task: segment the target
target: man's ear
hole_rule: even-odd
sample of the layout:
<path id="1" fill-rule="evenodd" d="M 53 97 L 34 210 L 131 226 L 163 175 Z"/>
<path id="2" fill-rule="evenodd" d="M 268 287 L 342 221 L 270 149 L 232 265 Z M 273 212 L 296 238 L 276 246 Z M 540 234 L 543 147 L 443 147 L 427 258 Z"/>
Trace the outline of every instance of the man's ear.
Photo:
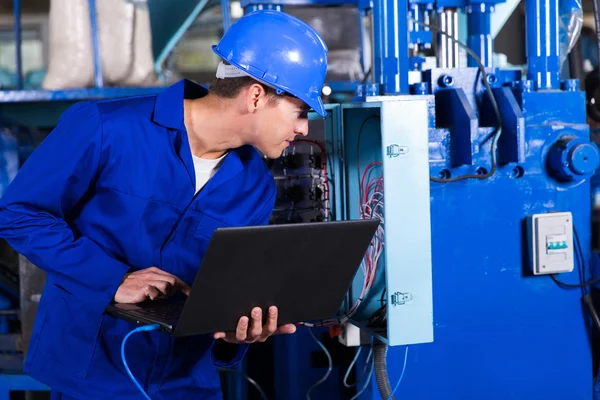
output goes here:
<path id="1" fill-rule="evenodd" d="M 266 104 L 266 96 L 267 94 L 263 86 L 257 83 L 253 83 L 248 87 L 247 94 L 247 104 L 248 110 L 251 114 Z"/>

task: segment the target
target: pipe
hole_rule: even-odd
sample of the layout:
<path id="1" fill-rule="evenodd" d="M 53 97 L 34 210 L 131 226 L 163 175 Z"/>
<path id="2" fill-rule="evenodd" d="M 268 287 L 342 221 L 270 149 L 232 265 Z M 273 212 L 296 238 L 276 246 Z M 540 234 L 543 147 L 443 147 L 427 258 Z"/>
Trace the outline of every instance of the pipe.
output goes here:
<path id="1" fill-rule="evenodd" d="M 159 76 L 162 74 L 163 68 L 163 64 L 189 28 L 196 20 L 200 14 L 204 10 L 207 5 L 209 0 L 200 0 L 193 10 L 182 24 L 174 35 L 170 39 L 156 59 L 154 63 L 155 70 Z"/>
<path id="2" fill-rule="evenodd" d="M 230 4 L 229 0 L 221 0 L 222 15 L 223 31 L 225 34 L 231 25 L 231 21 Z"/>
<path id="3" fill-rule="evenodd" d="M 387 370 L 387 357 L 388 345 L 376 338 L 375 337 L 373 344 L 373 355 L 375 375 L 378 389 L 382 399 L 387 400 L 393 392 L 389 381 Z M 394 400 L 394 398 L 390 399 Z"/>
<path id="4" fill-rule="evenodd" d="M 449 37 L 439 32 L 437 34 L 437 63 L 439 68 L 458 68 L 459 62 L 459 53 L 458 44 Z M 456 40 L 459 40 L 459 33 L 458 12 L 456 8 L 438 9 L 437 16 L 437 25 L 439 29 L 452 37 Z"/>
<path id="5" fill-rule="evenodd" d="M 536 90 L 560 89 L 559 31 L 558 16 L 558 0 L 525 0 L 526 14 L 526 37 L 528 64 L 528 69 L 527 76 L 529 80 L 533 80 Z"/>
<path id="6" fill-rule="evenodd" d="M 96 11 L 95 0 L 89 0 L 89 10 L 91 31 L 92 45 L 93 54 L 94 70 L 94 80 L 96 88 L 103 88 L 103 79 L 101 63 L 101 57 L 100 53 L 98 36 L 97 17 Z"/>
<path id="7" fill-rule="evenodd" d="M 374 6 L 373 15 L 375 35 L 375 48 L 380 48 L 375 57 L 375 82 L 381 85 L 382 94 L 409 94 L 409 88 L 408 73 L 409 69 L 408 52 L 409 35 L 408 28 L 408 0 L 378 0 Z"/>
<path id="8" fill-rule="evenodd" d="M 16 67 L 17 85 L 17 89 L 23 89 L 23 81 L 22 58 L 22 43 L 21 20 L 21 13 L 20 0 L 14 0 L 13 12 L 14 14 L 14 33 L 16 49 Z"/>
<path id="9" fill-rule="evenodd" d="M 421 22 L 423 18 L 421 14 L 421 5 L 413 2 L 410 6 L 409 13 L 412 20 Z M 421 44 L 411 39 L 409 46 L 412 46 L 411 50 L 412 56 L 417 56 L 420 50 Z M 422 26 L 415 22 L 412 22 L 410 27 L 412 32 L 418 32 L 422 30 Z"/>
<path id="10" fill-rule="evenodd" d="M 361 67 L 364 75 L 363 79 L 366 83 L 368 71 L 372 70 L 372 55 L 370 43 L 370 33 L 367 29 L 366 23 L 365 23 L 370 11 L 366 9 L 359 8 L 358 11 L 359 40 L 359 47 L 361 50 L 360 55 L 360 59 Z"/>
<path id="11" fill-rule="evenodd" d="M 383 84 L 383 67 L 382 62 L 383 40 L 382 27 L 383 29 L 382 18 L 382 6 L 383 0 L 373 0 L 373 7 L 371 13 L 371 20 L 373 43 L 373 57 L 372 64 L 373 68 L 372 81 L 380 86 Z"/>
<path id="12" fill-rule="evenodd" d="M 494 10 L 494 7 L 484 3 L 470 5 L 466 9 L 469 35 L 468 38 L 468 45 L 478 56 L 481 60 L 484 67 L 489 68 L 493 67 L 493 41 L 491 33 L 491 14 Z M 477 67 L 479 66 L 473 57 L 468 57 L 467 63 L 468 67 Z"/>

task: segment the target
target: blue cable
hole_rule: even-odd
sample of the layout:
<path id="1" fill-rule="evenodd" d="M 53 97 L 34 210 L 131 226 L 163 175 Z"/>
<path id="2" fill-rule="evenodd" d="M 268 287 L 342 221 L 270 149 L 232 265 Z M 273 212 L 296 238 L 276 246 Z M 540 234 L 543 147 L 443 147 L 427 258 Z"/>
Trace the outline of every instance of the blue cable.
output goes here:
<path id="1" fill-rule="evenodd" d="M 328 369 L 325 375 L 318 381 L 312 386 L 308 389 L 307 394 L 307 400 L 310 400 L 310 394 L 316 387 L 325 382 L 328 378 L 332 371 L 333 363 L 331 355 L 325 346 L 321 341 L 317 339 L 313 332 L 311 328 L 308 328 L 309 332 L 312 337 L 321 348 L 324 352 L 328 360 Z"/>
<path id="2" fill-rule="evenodd" d="M 355 382 L 355 384 L 351 385 L 347 383 L 350 373 L 354 365 L 357 361 L 360 354 L 362 350 L 362 347 L 358 347 L 358 349 L 355 354 L 355 355 L 346 372 L 344 376 L 343 383 L 346 388 L 351 388 L 355 386 L 359 382 Z M 367 362 L 368 364 L 368 359 Z"/>
<path id="3" fill-rule="evenodd" d="M 139 327 L 129 332 L 125 337 L 122 342 L 121 351 L 122 360 L 126 370 L 131 379 L 147 400 L 151 400 L 151 399 L 138 382 L 133 375 L 126 361 L 125 352 L 125 345 L 127 340 L 132 334 L 144 331 L 158 330 L 161 326 L 157 324 L 153 324 Z"/>
<path id="4" fill-rule="evenodd" d="M 359 399 L 362 394 L 367 388 L 371 381 L 371 379 L 374 369 L 374 361 L 372 358 L 370 361 L 370 370 L 361 390 L 354 395 L 350 400 L 354 400 Z"/>
<path id="5" fill-rule="evenodd" d="M 404 363 L 402 371 L 399 379 L 394 389 L 390 395 L 387 400 L 391 400 L 394 396 L 394 394 L 398 388 L 401 382 L 406 369 L 407 360 L 408 346 L 406 346 L 405 350 Z"/>

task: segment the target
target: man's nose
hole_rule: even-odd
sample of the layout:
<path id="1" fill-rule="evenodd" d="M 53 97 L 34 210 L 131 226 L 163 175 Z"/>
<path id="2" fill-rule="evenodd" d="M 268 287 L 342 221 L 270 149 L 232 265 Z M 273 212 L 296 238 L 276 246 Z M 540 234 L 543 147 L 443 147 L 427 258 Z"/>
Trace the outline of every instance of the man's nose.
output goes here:
<path id="1" fill-rule="evenodd" d="M 308 135 L 308 118 L 305 118 L 298 121 L 295 132 L 297 135 L 306 136 Z"/>

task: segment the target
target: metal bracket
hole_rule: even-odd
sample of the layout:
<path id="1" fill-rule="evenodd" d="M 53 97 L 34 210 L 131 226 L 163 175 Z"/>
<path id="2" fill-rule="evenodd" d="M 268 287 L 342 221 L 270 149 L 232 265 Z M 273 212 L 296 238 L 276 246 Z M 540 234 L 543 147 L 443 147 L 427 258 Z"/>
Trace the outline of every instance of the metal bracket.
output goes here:
<path id="1" fill-rule="evenodd" d="M 391 302 L 392 306 L 404 305 L 407 302 L 412 300 L 412 294 L 408 293 L 396 292 L 391 295 Z"/>
<path id="2" fill-rule="evenodd" d="M 386 152 L 387 156 L 391 158 L 394 158 L 404 154 L 406 154 L 409 152 L 409 148 L 406 146 L 401 146 L 397 144 L 393 144 L 388 146 L 387 145 Z"/>

